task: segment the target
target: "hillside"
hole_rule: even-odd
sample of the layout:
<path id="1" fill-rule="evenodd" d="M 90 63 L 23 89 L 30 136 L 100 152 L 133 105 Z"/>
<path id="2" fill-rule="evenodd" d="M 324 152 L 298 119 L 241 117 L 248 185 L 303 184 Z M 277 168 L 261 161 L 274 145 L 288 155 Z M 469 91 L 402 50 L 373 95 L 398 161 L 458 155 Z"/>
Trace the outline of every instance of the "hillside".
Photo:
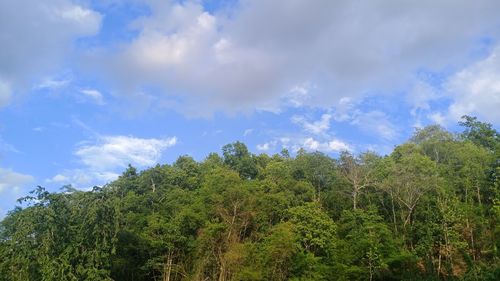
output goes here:
<path id="1" fill-rule="evenodd" d="M 140 172 L 131 166 L 115 181 L 91 191 L 79 191 L 67 185 L 61 192 L 52 193 L 39 186 L 30 196 L 21 199 L 23 206 L 11 211 L 0 225 L 0 281 L 53 280 L 111 280 L 122 281 L 163 280 L 487 280 L 500 280 L 500 189 L 500 136 L 490 125 L 467 116 L 462 123 L 463 132 L 455 135 L 435 125 L 418 130 L 411 139 L 395 148 L 390 155 L 382 156 L 369 152 L 358 154 L 342 153 L 336 158 L 317 152 L 298 151 L 292 155 L 286 150 L 274 155 L 252 155 L 243 143 L 237 142 L 224 146 L 221 154 L 212 153 L 199 163 L 188 156 L 181 156 L 171 165 L 159 165 Z"/>

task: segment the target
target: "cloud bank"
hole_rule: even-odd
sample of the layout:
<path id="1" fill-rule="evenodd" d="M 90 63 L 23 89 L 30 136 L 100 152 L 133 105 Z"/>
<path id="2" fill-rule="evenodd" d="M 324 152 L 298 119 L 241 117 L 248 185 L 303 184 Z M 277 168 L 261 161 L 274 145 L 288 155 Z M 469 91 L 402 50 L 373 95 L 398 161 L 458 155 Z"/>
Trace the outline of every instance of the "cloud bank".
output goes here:
<path id="1" fill-rule="evenodd" d="M 76 68 L 75 61 L 83 62 L 87 74 L 98 75 L 112 89 L 105 89 L 118 98 L 128 97 L 146 109 L 150 106 L 173 109 L 190 116 L 210 115 L 217 111 L 232 112 L 262 110 L 281 112 L 284 107 L 336 107 L 347 99 L 354 101 L 373 96 L 407 93 L 409 102 L 427 112 L 428 120 L 440 115 L 455 120 L 461 114 L 476 114 L 491 122 L 498 122 L 500 114 L 490 108 L 498 105 L 498 93 L 494 81 L 498 74 L 495 64 L 499 47 L 494 48 L 500 38 L 500 2 L 493 0 L 394 1 L 378 0 L 363 2 L 343 0 L 339 1 L 320 0 L 314 1 L 297 0 L 285 1 L 243 0 L 209 11 L 204 8 L 201 1 L 181 1 L 143 0 L 106 2 L 101 5 L 144 5 L 147 12 L 132 21 L 126 28 L 130 35 L 125 41 L 99 41 L 101 45 L 75 48 L 76 40 L 99 35 L 106 8 L 99 13 L 84 1 L 58 0 L 28 1 L 2 1 L 0 5 L 0 39 L 2 46 L 0 57 L 0 106 L 4 106 L 19 93 L 26 92 L 46 77 L 58 72 L 63 68 Z M 419 75 L 423 72 L 450 74 L 444 85 L 428 85 L 431 90 L 423 94 Z M 443 89 L 451 102 L 448 112 L 433 112 L 428 101 L 437 99 Z M 82 94 L 100 105 L 104 105 L 100 89 L 83 89 Z M 73 56 L 73 63 L 63 63 L 68 56 Z M 479 58 L 485 54 L 491 55 L 480 63 Z M 483 102 L 492 96 L 494 102 Z"/>
<path id="2" fill-rule="evenodd" d="M 163 152 L 168 148 L 177 144 L 177 138 L 173 137 L 160 139 L 154 138 L 140 138 L 129 136 L 101 136 L 95 142 L 80 144 L 75 150 L 74 155 L 78 158 L 78 162 L 82 164 L 83 168 L 64 171 L 47 180 L 48 183 L 68 184 L 72 184 L 79 187 L 88 187 L 91 185 L 101 185 L 114 180 L 118 177 L 120 172 L 130 164 L 136 167 L 143 168 L 153 166 L 159 162 Z"/>
<path id="3" fill-rule="evenodd" d="M 34 181 L 34 179 L 32 176 L 23 174 L 13 171 L 9 169 L 0 168 L 0 194 L 1 194 L 5 191 L 15 191 L 20 189 L 26 185 Z"/>
<path id="4" fill-rule="evenodd" d="M 22 93 L 28 91 L 42 77 L 59 71 L 65 57 L 71 53 L 74 41 L 79 38 L 96 34 L 100 28 L 102 17 L 99 13 L 81 5 L 77 1 L 65 0 L 47 0 L 39 1 L 18 0 L 14 1 L 3 1 L 0 5 L 0 42 L 2 42 L 2 50 L 0 54 L 0 106 L 4 106 L 11 100 L 15 93 Z"/>
<path id="5" fill-rule="evenodd" d="M 214 13 L 208 13 L 198 1 L 147 1 L 151 13 L 135 21 L 131 26 L 139 35 L 130 42 L 122 44 L 118 56 L 105 51 L 95 58 L 105 63 L 99 65 L 116 82 L 121 94 L 135 95 L 151 84 L 161 90 L 153 94 L 167 107 L 180 108 L 187 114 L 201 114 L 217 110 L 234 111 L 259 108 L 275 110 L 288 101 L 288 105 L 330 107 L 347 97 L 355 99 L 371 95 L 388 94 L 411 89 L 418 82 L 417 73 L 421 71 L 437 72 L 462 69 L 475 60 L 474 53 L 486 38 L 494 42 L 498 36 L 500 2 L 491 0 L 467 1 L 384 1 L 380 0 L 364 2 L 352 1 L 287 1 L 241 0 L 236 6 Z M 308 89 L 301 85 L 315 85 Z"/>

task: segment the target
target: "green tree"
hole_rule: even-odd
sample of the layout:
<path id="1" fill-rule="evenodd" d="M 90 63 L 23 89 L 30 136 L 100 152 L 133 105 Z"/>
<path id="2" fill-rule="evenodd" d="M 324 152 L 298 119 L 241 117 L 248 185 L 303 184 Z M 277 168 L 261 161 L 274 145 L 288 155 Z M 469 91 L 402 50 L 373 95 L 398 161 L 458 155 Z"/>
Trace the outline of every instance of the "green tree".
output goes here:
<path id="1" fill-rule="evenodd" d="M 251 179 L 256 177 L 258 172 L 257 167 L 255 163 L 253 155 L 249 151 L 245 144 L 238 142 L 226 145 L 222 148 L 224 160 L 224 163 L 239 173 L 241 177 L 245 179 L 249 178 Z"/>

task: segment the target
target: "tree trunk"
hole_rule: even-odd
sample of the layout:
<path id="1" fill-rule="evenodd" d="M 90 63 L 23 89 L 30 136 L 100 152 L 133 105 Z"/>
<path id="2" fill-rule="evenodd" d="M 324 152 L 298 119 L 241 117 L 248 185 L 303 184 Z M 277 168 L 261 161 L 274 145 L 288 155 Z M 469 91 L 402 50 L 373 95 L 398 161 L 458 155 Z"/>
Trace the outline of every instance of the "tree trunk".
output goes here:
<path id="1" fill-rule="evenodd" d="M 394 199 L 392 191 L 390 191 L 391 203 L 392 212 L 393 218 L 393 220 L 395 232 L 396 236 L 398 232 L 397 226 L 397 223 L 396 216 L 395 212 Z"/>
<path id="2" fill-rule="evenodd" d="M 152 177 L 151 180 L 152 192 L 155 193 L 156 187 L 156 183 L 155 185 L 154 181 Z"/>
<path id="3" fill-rule="evenodd" d="M 476 188 L 477 196 L 479 205 L 481 206 L 482 204 L 481 200 L 480 189 L 479 185 L 477 185 Z"/>
<path id="4" fill-rule="evenodd" d="M 225 281 L 226 279 L 226 268 L 224 262 L 222 262 L 220 268 L 220 272 L 219 276 L 218 281 Z"/>
<path id="5" fill-rule="evenodd" d="M 357 208 L 357 199 L 358 195 L 357 188 L 354 188 L 353 195 L 352 193 L 353 197 L 353 209 L 356 210 Z"/>
<path id="6" fill-rule="evenodd" d="M 439 251 L 438 260 L 438 267 L 437 272 L 438 278 L 439 278 L 441 271 L 441 263 L 442 257 L 441 250 L 442 246 L 440 242 L 439 247 L 438 253 Z"/>
<path id="7" fill-rule="evenodd" d="M 369 262 L 369 280 L 372 281 L 373 279 L 373 267 L 372 262 L 370 257 Z"/>
<path id="8" fill-rule="evenodd" d="M 173 257 L 171 252 L 170 250 L 167 256 L 166 262 L 164 266 L 164 272 L 163 281 L 170 281 L 171 271 L 172 271 Z"/>

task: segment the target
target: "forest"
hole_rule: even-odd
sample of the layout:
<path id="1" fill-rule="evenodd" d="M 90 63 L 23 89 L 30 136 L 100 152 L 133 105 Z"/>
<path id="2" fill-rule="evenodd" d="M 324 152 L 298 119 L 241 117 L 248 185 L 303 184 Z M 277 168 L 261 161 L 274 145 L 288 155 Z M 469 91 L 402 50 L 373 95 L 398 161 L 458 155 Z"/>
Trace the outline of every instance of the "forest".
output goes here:
<path id="1" fill-rule="evenodd" d="M 66 185 L 58 192 L 49 192 L 39 185 L 28 196 L 19 199 L 19 206 L 9 212 L 0 224 L 0 281 L 99 280 L 133 281 L 230 280 L 500 280 L 500 135 L 491 124 L 484 123 L 471 116 L 464 116 L 460 122 L 461 132 L 453 133 L 435 125 L 417 129 L 409 140 L 395 147 L 389 155 L 379 155 L 370 151 L 362 153 L 341 152 L 336 158 L 319 152 L 300 151 L 291 153 L 285 149 L 278 154 L 252 154 L 241 141 L 223 146 L 222 153 L 211 153 L 201 162 L 189 156 L 181 156 L 172 164 L 159 165 L 140 171 L 130 165 L 118 179 L 105 185 L 84 191 Z"/>

